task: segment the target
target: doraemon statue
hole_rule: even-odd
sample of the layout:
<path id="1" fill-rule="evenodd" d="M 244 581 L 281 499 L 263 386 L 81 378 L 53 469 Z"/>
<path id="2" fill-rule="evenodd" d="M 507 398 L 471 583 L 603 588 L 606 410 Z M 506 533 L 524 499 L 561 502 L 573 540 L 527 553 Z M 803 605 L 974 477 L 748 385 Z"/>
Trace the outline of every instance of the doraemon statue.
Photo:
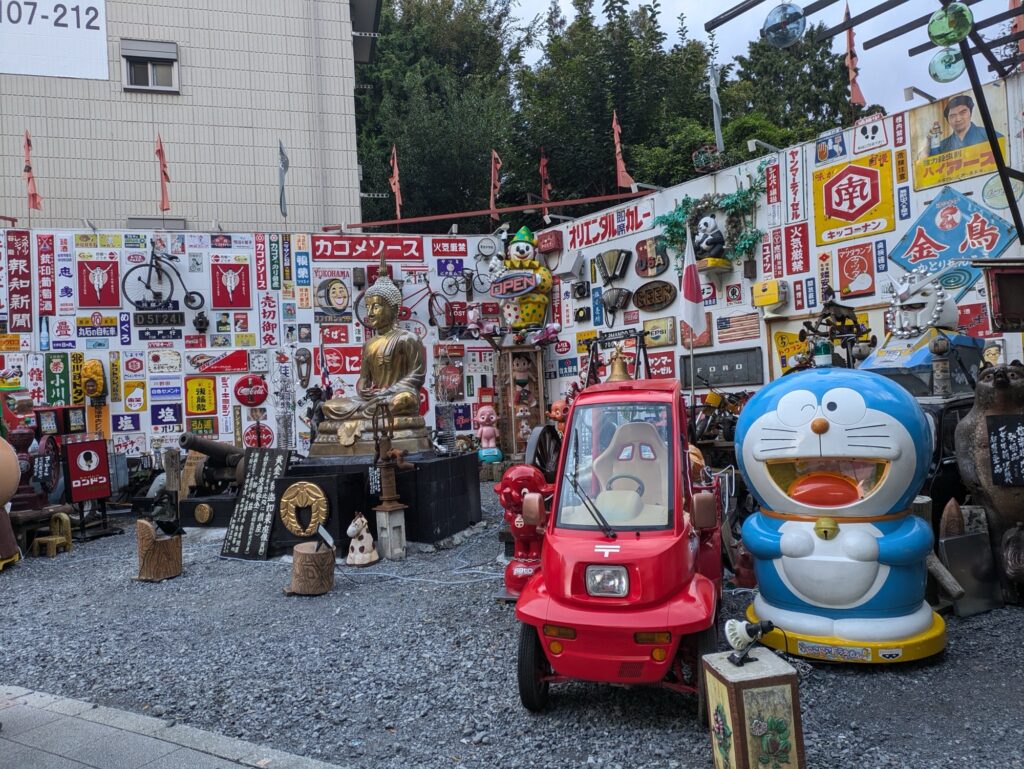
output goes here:
<path id="1" fill-rule="evenodd" d="M 908 510 L 928 471 L 933 438 L 925 415 L 908 391 L 881 375 L 852 369 L 818 368 L 783 377 L 762 388 L 744 407 L 736 427 L 736 454 L 747 485 L 763 509 L 748 517 L 742 528 L 742 541 L 753 555 L 760 591 L 747 615 L 773 622 L 779 630 L 765 637 L 768 644 L 803 656 L 850 662 L 891 662 L 918 659 L 941 651 L 945 644 L 945 623 L 925 602 L 926 559 L 933 545 L 931 526 Z"/>

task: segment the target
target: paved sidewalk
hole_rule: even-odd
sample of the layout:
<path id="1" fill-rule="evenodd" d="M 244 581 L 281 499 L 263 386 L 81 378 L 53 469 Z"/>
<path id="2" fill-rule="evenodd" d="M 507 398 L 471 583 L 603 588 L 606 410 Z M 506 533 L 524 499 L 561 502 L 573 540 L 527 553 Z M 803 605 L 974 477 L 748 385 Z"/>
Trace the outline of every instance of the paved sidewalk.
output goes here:
<path id="1" fill-rule="evenodd" d="M 255 767 L 259 769 L 339 769 L 333 765 L 286 753 L 180 724 L 169 725 L 167 721 L 17 687 L 0 685 L 0 769 L 169 769 L 231 769 L 235 767 Z"/>

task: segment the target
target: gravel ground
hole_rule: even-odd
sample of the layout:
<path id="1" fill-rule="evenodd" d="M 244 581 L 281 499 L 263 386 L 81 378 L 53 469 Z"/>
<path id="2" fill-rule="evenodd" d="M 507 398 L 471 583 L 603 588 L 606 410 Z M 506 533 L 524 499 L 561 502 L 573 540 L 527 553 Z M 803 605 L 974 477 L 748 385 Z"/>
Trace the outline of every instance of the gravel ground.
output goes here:
<path id="1" fill-rule="evenodd" d="M 219 560 L 220 535 L 210 530 L 186 538 L 184 576 L 161 584 L 137 583 L 133 532 L 75 546 L 73 554 L 25 560 L 0 575 L 0 681 L 182 722 L 292 752 L 355 767 L 693 767 L 711 767 L 710 739 L 696 727 L 693 699 L 661 690 L 576 683 L 553 688 L 553 708 L 532 716 L 519 703 L 515 678 L 517 628 L 511 607 L 494 602 L 501 585 L 497 527 L 501 515 L 490 484 L 483 484 L 484 521 L 443 549 L 415 546 L 407 561 L 339 571 L 333 593 L 319 598 L 284 597 L 291 566 L 283 561 L 251 562 Z M 948 650 L 934 661 L 873 668 L 816 664 L 790 659 L 800 672 L 807 766 L 834 769 L 888 767 L 1024 767 L 1024 659 L 1021 609 L 1008 608 L 965 620 L 948 618 Z M 723 617 L 739 616 L 751 594 L 727 593 Z"/>

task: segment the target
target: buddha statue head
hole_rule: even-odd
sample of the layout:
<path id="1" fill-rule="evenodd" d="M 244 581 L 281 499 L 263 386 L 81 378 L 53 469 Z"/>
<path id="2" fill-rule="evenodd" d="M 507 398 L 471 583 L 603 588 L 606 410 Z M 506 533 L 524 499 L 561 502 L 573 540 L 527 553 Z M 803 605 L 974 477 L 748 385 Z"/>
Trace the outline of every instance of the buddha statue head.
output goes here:
<path id="1" fill-rule="evenodd" d="M 380 264 L 378 276 L 372 286 L 366 290 L 364 299 L 366 307 L 365 312 L 366 318 L 365 323 L 379 333 L 386 333 L 394 326 L 402 298 L 401 291 L 388 275 L 383 259 Z"/>

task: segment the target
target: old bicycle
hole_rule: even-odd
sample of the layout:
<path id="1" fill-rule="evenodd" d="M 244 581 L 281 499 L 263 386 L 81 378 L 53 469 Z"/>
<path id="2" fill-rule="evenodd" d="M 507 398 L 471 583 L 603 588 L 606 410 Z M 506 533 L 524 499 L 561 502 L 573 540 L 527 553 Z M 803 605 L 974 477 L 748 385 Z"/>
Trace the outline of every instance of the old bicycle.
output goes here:
<path id="1" fill-rule="evenodd" d="M 464 269 L 461 274 L 448 275 L 442 280 L 441 289 L 446 295 L 453 297 L 461 293 L 465 293 L 468 302 L 473 300 L 473 291 L 484 293 L 490 289 L 491 281 L 487 275 L 478 270 Z"/>
<path id="2" fill-rule="evenodd" d="M 134 266 L 125 273 L 122 280 L 122 293 L 126 300 L 137 309 L 150 309 L 156 306 L 166 306 L 172 301 L 175 289 L 175 278 L 184 292 L 184 304 L 188 309 L 197 310 L 203 307 L 205 300 L 201 293 L 187 289 L 181 275 L 174 264 L 180 260 L 178 256 L 170 254 L 165 250 L 158 251 L 154 240 L 152 246 L 149 260 L 145 263 Z M 227 280 L 231 280 L 229 272 L 224 275 Z M 235 280 L 240 280 L 236 275 Z"/>

